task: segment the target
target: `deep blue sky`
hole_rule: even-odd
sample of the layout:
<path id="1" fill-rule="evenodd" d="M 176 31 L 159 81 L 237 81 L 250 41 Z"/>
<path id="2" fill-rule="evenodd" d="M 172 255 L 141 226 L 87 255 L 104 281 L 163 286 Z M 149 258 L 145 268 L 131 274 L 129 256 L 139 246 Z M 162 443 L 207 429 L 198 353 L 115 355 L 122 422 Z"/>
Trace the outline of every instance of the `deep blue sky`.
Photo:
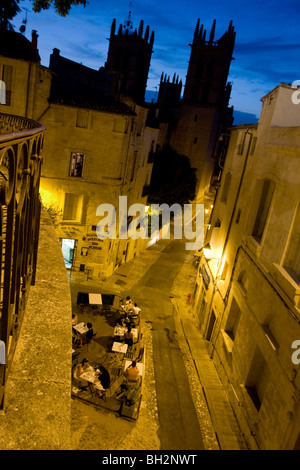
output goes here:
<path id="1" fill-rule="evenodd" d="M 61 55 L 95 69 L 103 66 L 106 61 L 111 24 L 114 17 L 117 21 L 117 27 L 127 19 L 130 9 L 133 26 L 138 28 L 141 19 L 155 32 L 154 49 L 152 56 L 147 89 L 154 91 L 158 88 L 162 71 L 173 78 L 174 73 L 178 74 L 184 85 L 190 54 L 190 45 L 198 17 L 209 33 L 213 20 L 217 19 L 215 39 L 219 39 L 228 27 L 232 19 L 237 34 L 233 60 L 230 71 L 229 80 L 233 86 L 230 104 L 237 110 L 259 116 L 261 107 L 260 99 L 281 82 L 292 82 L 300 79 L 300 13 L 299 2 L 295 0 L 252 0 L 251 2 L 243 0 L 215 0 L 210 3 L 197 0 L 132 0 L 132 6 L 125 0 L 91 0 L 86 8 L 81 6 L 73 7 L 68 16 L 64 18 L 57 15 L 53 9 L 34 14 L 30 0 L 21 0 L 20 6 L 28 9 L 26 37 L 30 39 L 32 30 L 36 29 L 39 35 L 38 46 L 43 66 L 49 66 L 49 57 L 55 47 L 61 50 Z M 17 32 L 26 13 L 24 9 L 13 21 Z"/>

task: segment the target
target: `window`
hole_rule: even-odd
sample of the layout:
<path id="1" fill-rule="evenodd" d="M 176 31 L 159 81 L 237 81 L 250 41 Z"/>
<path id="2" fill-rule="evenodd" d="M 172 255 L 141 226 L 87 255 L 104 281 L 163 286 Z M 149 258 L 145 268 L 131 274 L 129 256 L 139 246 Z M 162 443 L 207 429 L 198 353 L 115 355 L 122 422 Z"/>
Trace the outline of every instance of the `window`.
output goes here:
<path id="1" fill-rule="evenodd" d="M 122 117 L 115 117 L 114 120 L 113 130 L 114 132 L 125 133 L 127 132 L 126 125 L 126 120 Z"/>
<path id="2" fill-rule="evenodd" d="M 69 176 L 76 177 L 82 177 L 83 167 L 85 155 L 81 153 L 72 153 L 71 156 L 71 160 Z"/>
<path id="3" fill-rule="evenodd" d="M 133 155 L 133 159 L 131 171 L 131 177 L 130 181 L 132 181 L 134 178 L 135 171 L 136 167 L 137 159 L 137 153 L 139 153 L 135 151 Z"/>
<path id="4" fill-rule="evenodd" d="M 238 152 L 237 150 L 238 155 L 242 155 L 244 151 L 245 142 L 246 138 L 246 132 L 244 132 L 241 137 L 240 144 L 239 142 L 238 148 Z"/>
<path id="5" fill-rule="evenodd" d="M 237 281 L 239 286 L 242 291 L 243 295 L 245 295 L 247 294 L 248 286 L 248 277 L 246 271 L 247 270 L 242 270 L 239 274 Z"/>
<path id="6" fill-rule="evenodd" d="M 226 278 L 226 277 L 228 270 L 229 266 L 227 261 L 225 261 L 220 277 L 220 280 L 224 281 Z"/>
<path id="7" fill-rule="evenodd" d="M 245 387 L 253 403 L 258 411 L 260 409 L 266 389 L 269 379 L 269 370 L 266 362 L 261 352 L 258 347 L 257 347 L 252 360 L 245 385 Z"/>
<path id="8" fill-rule="evenodd" d="M 234 341 L 236 336 L 236 333 L 240 317 L 241 312 L 239 307 L 235 299 L 233 297 L 225 328 L 225 331 L 232 341 Z"/>
<path id="9" fill-rule="evenodd" d="M 151 148 L 149 152 L 148 159 L 148 163 L 154 163 L 155 156 L 156 152 L 158 146 L 156 146 L 155 140 L 152 140 L 151 144 Z M 143 165 L 144 167 L 145 162 L 145 160 Z"/>
<path id="10" fill-rule="evenodd" d="M 241 209 L 238 209 L 235 221 L 236 224 L 238 224 L 240 220 L 241 214 Z"/>
<path id="11" fill-rule="evenodd" d="M 269 343 L 274 351 L 278 350 L 279 348 L 279 344 L 276 340 L 270 329 L 268 325 L 262 325 L 262 328 L 264 332 Z"/>
<path id="12" fill-rule="evenodd" d="M 231 181 L 231 173 L 227 172 L 229 173 L 226 173 L 224 182 L 223 189 L 221 197 L 221 202 L 225 203 L 227 202 L 228 192 L 229 194 L 229 189 Z"/>
<path id="13" fill-rule="evenodd" d="M 65 194 L 65 199 L 63 216 L 63 220 L 66 221 L 75 222 L 80 223 L 82 218 L 83 199 L 83 195 L 68 193 Z"/>
<path id="14" fill-rule="evenodd" d="M 256 193 L 258 196 L 258 205 L 255 219 L 254 224 L 252 230 L 252 235 L 259 244 L 262 238 L 270 208 L 275 187 L 275 183 L 270 180 L 262 180 L 257 183 L 256 188 Z"/>
<path id="15" fill-rule="evenodd" d="M 256 147 L 257 137 L 253 137 L 253 140 L 251 145 L 250 154 L 253 155 Z"/>
<path id="16" fill-rule="evenodd" d="M 300 201 L 296 212 L 288 242 L 287 250 L 284 259 L 283 267 L 293 279 L 297 284 L 300 284 Z"/>
<path id="17" fill-rule="evenodd" d="M 84 128 L 88 128 L 89 116 L 89 111 L 81 109 L 78 109 L 77 114 L 76 128 L 77 127 Z"/>
<path id="18" fill-rule="evenodd" d="M 136 131 L 138 136 L 140 136 L 142 134 L 144 123 L 144 114 L 140 112 L 138 115 L 137 120 L 137 129 Z"/>
<path id="19" fill-rule="evenodd" d="M 1 65 L 0 63 L 0 104 L 3 104 L 9 106 L 11 105 L 12 83 L 12 66 L 6 65 Z"/>

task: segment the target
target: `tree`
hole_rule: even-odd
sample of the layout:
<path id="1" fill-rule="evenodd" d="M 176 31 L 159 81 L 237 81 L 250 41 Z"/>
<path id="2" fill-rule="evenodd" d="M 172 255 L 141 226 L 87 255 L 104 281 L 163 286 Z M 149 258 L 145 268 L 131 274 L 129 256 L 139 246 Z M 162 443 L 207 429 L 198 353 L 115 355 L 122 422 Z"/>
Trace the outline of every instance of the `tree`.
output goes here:
<path id="1" fill-rule="evenodd" d="M 88 4 L 88 0 L 31 0 L 33 5 L 33 11 L 37 13 L 41 12 L 43 10 L 48 10 L 53 3 L 56 13 L 63 17 L 67 16 L 72 6 L 84 5 L 84 7 Z M 0 7 L 0 29 L 10 30 L 14 29 L 11 21 L 21 10 L 19 5 L 22 0 L 1 0 Z"/>
<path id="2" fill-rule="evenodd" d="M 17 14 L 20 10 L 18 3 L 20 1 L 10 0 L 1 0 L 0 7 L 0 29 L 9 30 L 13 30 L 13 27 L 10 22 Z"/>
<path id="3" fill-rule="evenodd" d="M 53 4 L 54 4 L 55 10 L 58 14 L 64 17 L 67 16 L 72 6 L 74 6 L 83 5 L 84 7 L 88 4 L 88 0 L 31 0 L 33 3 L 33 10 L 38 13 L 42 10 L 50 9 L 48 8 Z"/>
<path id="4" fill-rule="evenodd" d="M 195 199 L 196 193 L 196 182 L 197 184 L 196 170 L 191 167 L 188 157 L 179 154 L 174 150 L 166 145 L 161 151 L 157 153 L 153 166 L 152 176 L 149 191 L 148 200 L 149 204 L 156 203 L 160 204 L 164 203 L 171 205 L 175 203 L 182 205 Z"/>

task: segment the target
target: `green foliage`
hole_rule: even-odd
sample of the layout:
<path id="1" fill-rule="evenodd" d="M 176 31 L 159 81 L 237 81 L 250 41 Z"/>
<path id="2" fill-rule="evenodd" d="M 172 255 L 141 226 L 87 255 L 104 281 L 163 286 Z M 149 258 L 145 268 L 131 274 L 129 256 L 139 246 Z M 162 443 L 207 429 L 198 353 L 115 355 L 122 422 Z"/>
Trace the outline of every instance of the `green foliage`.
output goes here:
<path id="1" fill-rule="evenodd" d="M 33 10 L 38 13 L 42 10 L 46 10 L 50 8 L 51 4 L 53 4 L 55 8 L 55 10 L 59 15 L 64 17 L 67 16 L 72 6 L 74 6 L 83 5 L 84 7 L 88 4 L 87 0 L 31 0 L 33 3 Z"/>
<path id="2" fill-rule="evenodd" d="M 56 13 L 63 17 L 67 16 L 70 10 L 74 6 L 83 5 L 84 7 L 88 4 L 88 0 L 31 0 L 33 5 L 33 11 L 37 13 L 49 9 L 53 3 Z M 21 0 L 1 0 L 0 5 L 0 29 L 10 30 L 14 29 L 11 21 L 21 10 L 19 6 Z"/>
<path id="3" fill-rule="evenodd" d="M 195 199 L 196 193 L 196 182 L 197 184 L 196 170 L 191 167 L 188 157 L 179 154 L 171 148 L 166 146 L 161 151 L 157 153 L 153 166 L 152 175 L 148 200 L 150 204 L 156 203 L 160 204 L 165 203 L 171 205 L 175 203 L 182 205 Z"/>
<path id="4" fill-rule="evenodd" d="M 12 26 L 10 21 L 15 17 L 20 10 L 19 5 L 18 7 L 19 0 L 1 0 L 0 5 L 0 29 L 9 30 L 13 30 L 13 26 Z"/>

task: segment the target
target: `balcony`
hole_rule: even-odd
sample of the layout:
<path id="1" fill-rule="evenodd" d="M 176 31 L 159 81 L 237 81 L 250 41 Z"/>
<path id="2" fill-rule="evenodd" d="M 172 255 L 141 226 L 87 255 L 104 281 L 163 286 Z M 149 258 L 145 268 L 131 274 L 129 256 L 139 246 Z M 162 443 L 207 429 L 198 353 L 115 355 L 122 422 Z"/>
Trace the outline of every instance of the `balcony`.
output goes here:
<path id="1" fill-rule="evenodd" d="M 5 363 L 0 365 L 0 430 L 0 449 L 59 449 L 68 447 L 70 404 L 71 334 L 70 330 L 71 314 L 71 301 L 67 275 L 64 265 L 62 253 L 49 215 L 41 205 L 39 194 L 39 187 L 42 159 L 41 155 L 45 128 L 38 123 L 25 118 L 0 113 L 0 249 L 1 255 L 0 278 L 0 338 L 5 347 Z"/>

